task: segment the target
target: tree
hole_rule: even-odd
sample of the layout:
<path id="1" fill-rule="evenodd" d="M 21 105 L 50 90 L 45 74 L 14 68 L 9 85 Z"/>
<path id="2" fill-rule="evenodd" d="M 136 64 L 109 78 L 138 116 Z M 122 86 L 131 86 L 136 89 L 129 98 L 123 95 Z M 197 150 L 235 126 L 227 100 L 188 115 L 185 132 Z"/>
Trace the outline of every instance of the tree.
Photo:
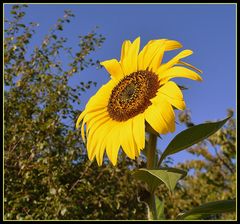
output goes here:
<path id="1" fill-rule="evenodd" d="M 81 94 L 96 83 L 90 81 L 86 83 L 82 82 L 74 87 L 69 86 L 69 78 L 78 74 L 89 66 L 99 66 L 98 61 L 94 61 L 88 56 L 102 45 L 105 39 L 101 34 L 97 34 L 95 30 L 86 35 L 80 36 L 78 46 L 67 47 L 67 38 L 61 37 L 65 26 L 74 16 L 71 11 L 65 10 L 63 18 L 58 19 L 55 25 L 45 37 L 40 45 L 31 50 L 31 39 L 36 32 L 37 23 L 23 24 L 26 5 L 13 5 L 11 11 L 12 19 L 5 20 L 4 57 L 4 79 L 5 83 L 4 100 L 4 216 L 6 220 L 21 219 L 98 219 L 144 219 L 145 206 L 137 200 L 137 183 L 133 180 L 127 167 L 120 163 L 117 168 L 107 165 L 100 168 L 94 163 L 89 164 L 84 146 L 81 140 L 79 131 L 75 130 L 75 121 L 80 112 L 74 106 L 75 102 L 80 104 Z M 67 67 L 62 60 L 62 54 L 68 54 L 71 60 Z M 135 161 L 125 160 L 125 164 L 135 166 Z"/>

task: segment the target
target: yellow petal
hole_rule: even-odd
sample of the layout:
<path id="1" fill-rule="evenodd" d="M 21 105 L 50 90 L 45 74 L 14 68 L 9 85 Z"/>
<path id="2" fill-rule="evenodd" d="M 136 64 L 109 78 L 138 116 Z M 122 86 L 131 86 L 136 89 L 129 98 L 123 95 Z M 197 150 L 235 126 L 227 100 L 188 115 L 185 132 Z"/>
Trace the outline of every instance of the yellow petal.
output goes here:
<path id="1" fill-rule="evenodd" d="M 120 63 L 115 59 L 110 59 L 112 60 L 107 60 L 100 63 L 101 65 L 105 67 L 105 68 L 111 76 L 111 77 L 116 79 L 119 80 L 124 76 Z"/>
<path id="2" fill-rule="evenodd" d="M 106 150 L 107 155 L 109 159 L 112 163 L 115 166 L 117 162 L 117 159 L 120 146 L 119 137 L 120 132 L 119 127 L 119 125 L 117 125 L 111 129 L 107 137 Z"/>
<path id="3" fill-rule="evenodd" d="M 104 147 L 104 143 L 103 145 L 104 140 L 102 140 L 98 142 L 95 149 L 94 150 L 94 154 L 93 159 L 91 161 L 95 158 L 94 157 L 96 157 L 96 160 L 99 167 L 100 165 L 101 167 L 102 163 L 103 158 L 100 158 L 104 156 L 104 152 L 105 151 L 101 149 Z M 100 151 L 103 152 L 103 153 L 101 156 L 100 153 L 101 155 Z"/>
<path id="4" fill-rule="evenodd" d="M 94 117 L 100 113 L 106 111 L 107 109 L 108 101 L 111 94 L 112 90 L 116 85 L 116 81 L 112 80 L 111 80 L 106 84 L 104 85 L 99 89 L 95 95 L 90 98 L 85 108 L 85 109 L 80 115 L 77 120 L 76 124 L 76 128 L 79 128 L 79 125 L 83 118 L 84 119 L 85 119 L 82 123 L 81 132 L 84 143 L 85 141 L 84 127 L 86 122 Z"/>
<path id="5" fill-rule="evenodd" d="M 105 84 L 97 91 L 95 95 L 90 98 L 86 106 L 86 109 L 92 109 L 98 107 L 106 107 L 108 104 L 109 98 L 113 89 L 117 84 L 118 83 L 114 80 L 110 80 L 109 82 Z"/>
<path id="6" fill-rule="evenodd" d="M 144 70 L 144 57 L 147 51 L 147 50 L 152 43 L 156 41 L 157 40 L 152 40 L 148 42 L 143 48 L 140 52 L 138 56 L 138 70 Z"/>
<path id="7" fill-rule="evenodd" d="M 175 66 L 163 72 L 159 75 L 160 83 L 161 84 L 162 84 L 166 83 L 169 79 L 178 77 L 187 78 L 198 81 L 202 81 L 201 75 L 200 77 L 196 72 L 195 72 L 191 70 L 184 67 L 176 66 Z"/>
<path id="8" fill-rule="evenodd" d="M 98 114 L 99 112 L 100 111 L 104 109 L 105 108 L 99 107 L 95 108 L 93 108 L 89 110 L 85 109 L 80 115 L 77 120 L 76 124 L 76 128 L 78 129 L 81 121 L 83 120 L 81 129 L 81 133 L 83 141 L 85 142 L 84 128 L 86 121 L 86 120 L 85 116 L 89 113 L 96 112 L 96 110 Z"/>
<path id="9" fill-rule="evenodd" d="M 108 107 L 104 107 L 104 108 L 99 109 L 95 111 L 88 111 L 88 112 L 85 117 L 85 122 L 88 122 L 93 119 L 97 117 L 98 117 L 98 116 L 103 114 L 108 115 L 107 108 Z"/>
<path id="10" fill-rule="evenodd" d="M 167 39 L 159 39 L 161 40 L 156 40 L 148 42 L 148 43 L 139 54 L 138 59 L 138 70 L 145 70 L 150 67 L 150 65 L 155 55 L 156 56 L 159 50 L 160 52 L 161 50 L 161 49 L 166 40 Z"/>
<path id="11" fill-rule="evenodd" d="M 179 62 L 179 60 L 188 56 L 192 54 L 193 52 L 190 50 L 184 50 L 182 51 L 177 55 L 169 61 L 166 63 L 161 65 L 157 71 L 156 73 L 160 75 L 162 72 L 170 68 Z"/>
<path id="12" fill-rule="evenodd" d="M 84 128 L 85 126 L 85 117 L 84 117 L 81 128 L 81 134 L 83 142 L 85 142 L 86 141 L 85 136 Z"/>
<path id="13" fill-rule="evenodd" d="M 102 165 L 104 154 L 105 148 L 106 150 L 107 143 L 109 140 L 109 138 L 107 138 L 108 135 L 111 130 L 113 130 L 117 125 L 118 127 L 119 122 L 112 120 L 110 120 L 106 126 L 105 130 L 103 130 L 101 131 L 105 131 L 105 135 L 98 152 L 96 155 L 96 158 L 99 166 Z M 116 152 L 112 153 L 114 154 Z M 118 156 L 116 155 L 114 155 L 114 156 Z"/>
<path id="14" fill-rule="evenodd" d="M 127 54 L 122 58 L 124 59 L 120 61 L 125 76 L 137 71 L 138 54 L 140 46 L 140 37 L 139 37 L 135 39 L 133 43 L 129 46 Z"/>
<path id="15" fill-rule="evenodd" d="M 175 119 L 174 113 L 172 107 L 167 101 L 163 99 L 160 99 L 157 101 L 157 105 L 155 102 L 144 111 L 146 121 L 149 123 L 154 130 L 161 134 L 165 134 L 169 132 L 174 132 L 175 128 L 175 123 L 174 119 Z"/>
<path id="16" fill-rule="evenodd" d="M 146 120 L 153 129 L 159 133 L 164 134 L 166 134 L 168 131 L 168 129 L 163 118 L 159 112 L 154 104 L 153 104 L 147 108 L 144 113 L 145 117 Z"/>
<path id="17" fill-rule="evenodd" d="M 85 116 L 82 123 L 81 132 L 82 137 L 83 141 L 84 142 L 85 142 L 85 138 L 84 129 L 85 123 L 89 122 L 88 121 L 97 117 L 103 113 L 104 113 L 106 117 L 107 113 L 107 108 L 104 108 L 96 111 L 88 112 Z"/>
<path id="18" fill-rule="evenodd" d="M 113 120 L 109 120 L 103 124 L 97 129 L 96 130 L 94 134 L 94 138 L 88 139 L 89 140 L 87 141 L 92 140 L 93 143 L 88 146 L 90 147 L 87 147 L 89 155 L 90 159 L 94 158 L 95 155 L 99 166 L 100 164 L 101 166 L 102 162 L 104 153 L 104 151 L 106 147 L 106 137 L 109 132 L 113 127 L 115 122 L 111 121 Z"/>
<path id="19" fill-rule="evenodd" d="M 95 126 L 96 123 L 101 120 L 105 118 L 109 118 L 109 115 L 107 111 L 103 111 L 103 112 L 96 114 L 96 116 L 91 118 L 92 119 L 88 119 L 86 123 L 87 123 L 87 130 L 86 128 L 87 133 L 88 133 L 90 129 L 94 126 Z"/>
<path id="20" fill-rule="evenodd" d="M 124 152 L 126 153 L 129 158 L 134 159 L 135 159 L 135 151 L 133 138 L 132 123 L 132 119 L 129 119 L 129 120 L 122 122 L 121 121 L 121 126 L 119 127 L 121 131 L 119 136 L 120 142 Z"/>
<path id="21" fill-rule="evenodd" d="M 140 148 L 138 148 L 136 142 L 134 138 L 133 137 L 134 142 L 133 140 L 134 145 L 135 155 L 135 157 L 139 157 L 140 153 L 141 149 L 140 151 Z"/>
<path id="22" fill-rule="evenodd" d="M 165 51 L 165 44 L 161 44 L 163 45 L 160 47 L 159 47 L 154 56 L 148 67 L 149 67 L 149 71 L 150 69 L 151 71 L 156 72 L 160 65 L 162 61 L 163 56 Z"/>
<path id="23" fill-rule="evenodd" d="M 157 94 L 156 98 L 163 98 L 169 102 L 171 104 L 178 109 L 183 110 L 184 110 L 186 106 L 184 101 L 182 92 L 180 89 L 174 82 L 170 81 L 171 82 L 168 82 L 159 89 Z"/>
<path id="24" fill-rule="evenodd" d="M 106 146 L 106 141 L 104 138 L 103 140 L 99 142 L 99 143 L 96 147 L 96 159 L 99 167 L 100 166 L 101 166 L 103 161 L 104 153 Z"/>
<path id="25" fill-rule="evenodd" d="M 135 142 L 136 142 L 137 148 L 142 150 L 145 146 L 145 123 L 144 114 L 142 113 L 133 118 L 133 134 Z"/>
<path id="26" fill-rule="evenodd" d="M 144 70 L 148 68 L 149 66 L 149 69 L 155 72 L 161 64 L 164 53 L 166 51 L 174 50 L 182 47 L 182 46 L 178 41 L 172 40 L 163 39 L 159 39 L 151 42 L 148 44 L 146 45 L 148 45 L 143 51 L 142 55 L 139 54 L 139 70 L 142 69 Z"/>
<path id="27" fill-rule="evenodd" d="M 87 111 L 86 110 L 82 111 L 82 112 L 79 116 L 76 123 L 76 129 L 78 129 L 80 124 L 80 123 L 86 114 Z"/>
<path id="28" fill-rule="evenodd" d="M 107 123 L 111 120 L 110 119 L 109 117 L 104 117 L 104 118 L 100 120 L 93 126 L 92 127 L 89 131 L 87 138 L 87 144 L 88 156 L 91 161 L 94 157 L 95 153 L 95 148 L 98 141 L 99 141 L 98 134 L 99 130 L 101 133 L 101 128 Z"/>
<path id="29" fill-rule="evenodd" d="M 168 129 L 168 132 L 174 132 L 175 130 L 175 115 L 172 107 L 170 103 L 164 99 L 162 98 L 153 98 L 151 100 L 155 106 L 155 108 L 158 108 L 158 110 L 165 122 Z M 153 101 L 154 99 L 158 99 L 154 102 Z"/>
<path id="30" fill-rule="evenodd" d="M 165 51 L 169 51 L 181 48 L 182 46 L 180 42 L 173 40 L 167 40 L 165 44 Z"/>
<path id="31" fill-rule="evenodd" d="M 127 54 L 130 46 L 131 46 L 131 42 L 128 40 L 127 40 L 123 42 L 121 51 L 121 55 L 120 62 L 122 61 L 124 57 L 126 57 Z"/>

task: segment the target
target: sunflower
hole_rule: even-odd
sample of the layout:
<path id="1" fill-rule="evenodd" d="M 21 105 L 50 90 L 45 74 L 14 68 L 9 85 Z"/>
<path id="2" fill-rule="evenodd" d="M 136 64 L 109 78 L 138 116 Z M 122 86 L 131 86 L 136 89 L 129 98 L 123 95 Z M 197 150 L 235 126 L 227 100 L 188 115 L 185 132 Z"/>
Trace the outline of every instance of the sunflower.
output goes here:
<path id="1" fill-rule="evenodd" d="M 140 151 L 145 148 L 145 124 L 150 125 L 154 130 L 160 134 L 164 134 L 175 131 L 175 118 L 174 109 L 185 110 L 185 104 L 181 90 L 171 79 L 177 77 L 182 77 L 200 81 L 203 79 L 196 73 L 201 71 L 189 64 L 180 60 L 194 53 L 190 50 L 183 50 L 169 61 L 163 64 L 162 59 L 165 51 L 174 50 L 183 47 L 180 43 L 174 40 L 163 39 L 153 40 L 149 41 L 139 53 L 140 43 L 140 36 L 131 43 L 129 40 L 124 41 L 122 45 L 120 61 L 113 59 L 100 62 L 111 76 L 111 80 L 100 88 L 96 94 L 89 100 L 84 110 L 80 115 L 76 123 L 78 129 L 82 120 L 81 133 L 83 140 L 86 144 L 88 156 L 91 161 L 96 157 L 98 165 L 102 164 L 105 150 L 108 157 L 114 166 L 116 165 L 120 146 L 129 158 L 134 159 L 140 155 Z M 85 136 L 86 130 L 87 142 Z"/>

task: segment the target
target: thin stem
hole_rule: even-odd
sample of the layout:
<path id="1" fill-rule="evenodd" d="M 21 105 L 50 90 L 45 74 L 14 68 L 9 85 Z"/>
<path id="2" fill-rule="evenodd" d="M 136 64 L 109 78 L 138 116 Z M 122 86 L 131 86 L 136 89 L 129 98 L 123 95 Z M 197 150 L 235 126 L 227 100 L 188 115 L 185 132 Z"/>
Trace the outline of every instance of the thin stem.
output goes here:
<path id="1" fill-rule="evenodd" d="M 151 169 L 155 167 L 155 158 L 156 148 L 157 140 L 157 136 L 151 133 L 149 135 L 149 140 L 147 154 L 147 169 Z M 154 192 L 150 192 L 151 194 L 149 200 L 149 206 L 151 215 L 154 221 L 155 220 L 157 219 L 157 213 L 156 208 L 155 197 Z"/>
<path id="2" fill-rule="evenodd" d="M 155 165 L 154 163 L 155 159 L 156 146 L 157 140 L 157 136 L 151 133 L 150 132 L 149 137 L 148 149 L 147 154 L 147 167 L 148 169 L 152 169 Z"/>

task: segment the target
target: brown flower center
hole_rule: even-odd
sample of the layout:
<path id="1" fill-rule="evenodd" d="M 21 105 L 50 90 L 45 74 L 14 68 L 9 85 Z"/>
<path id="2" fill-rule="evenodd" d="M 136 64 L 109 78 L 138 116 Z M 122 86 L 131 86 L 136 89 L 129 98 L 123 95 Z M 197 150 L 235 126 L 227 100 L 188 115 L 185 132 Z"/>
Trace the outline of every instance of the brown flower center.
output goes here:
<path id="1" fill-rule="evenodd" d="M 113 120 L 120 121 L 125 121 L 139 114 L 144 112 L 147 108 L 149 106 L 153 103 L 149 100 L 156 96 L 157 91 L 160 86 L 157 75 L 150 71 L 146 70 L 144 71 L 138 71 L 131 74 L 123 78 L 118 84 L 112 91 L 108 104 L 108 112 L 110 116 Z"/>

